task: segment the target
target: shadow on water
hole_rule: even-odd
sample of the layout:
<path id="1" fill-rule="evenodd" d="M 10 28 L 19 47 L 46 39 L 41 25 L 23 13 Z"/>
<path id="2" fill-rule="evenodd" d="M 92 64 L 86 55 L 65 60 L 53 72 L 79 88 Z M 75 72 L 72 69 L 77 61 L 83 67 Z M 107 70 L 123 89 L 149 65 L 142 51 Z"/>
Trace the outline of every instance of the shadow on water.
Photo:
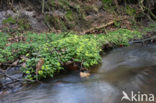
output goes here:
<path id="1" fill-rule="evenodd" d="M 129 94 L 131 91 L 143 93 L 152 94 L 156 95 L 156 45 L 149 45 L 151 46 L 143 47 L 134 47 L 122 48 L 116 49 L 110 52 L 106 55 L 103 58 L 102 64 L 98 67 L 94 68 L 90 71 L 92 75 L 88 78 L 80 78 L 79 74 L 80 73 L 76 71 L 68 74 L 61 75 L 57 77 L 53 80 L 48 82 L 49 83 L 44 83 L 37 85 L 32 85 L 24 87 L 20 90 L 13 93 L 1 96 L 0 97 L 0 103 L 134 103 L 136 102 L 132 101 L 134 102 L 123 101 L 121 102 L 122 92 L 123 91 L 124 91 Z M 138 102 L 141 103 L 149 103 L 145 101 L 141 101 L 143 102 Z M 151 103 L 155 103 L 156 101 L 154 102 Z"/>

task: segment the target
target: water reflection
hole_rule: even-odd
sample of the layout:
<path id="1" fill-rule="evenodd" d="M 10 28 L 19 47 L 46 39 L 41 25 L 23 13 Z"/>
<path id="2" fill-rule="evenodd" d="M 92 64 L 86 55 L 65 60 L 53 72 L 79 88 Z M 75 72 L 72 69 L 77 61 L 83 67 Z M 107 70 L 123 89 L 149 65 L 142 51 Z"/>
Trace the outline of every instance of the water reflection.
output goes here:
<path id="1" fill-rule="evenodd" d="M 151 46 L 147 47 L 132 47 L 113 50 L 104 57 L 103 56 L 103 61 L 101 66 L 97 68 L 95 68 L 91 71 L 92 75 L 88 78 L 80 78 L 78 72 L 75 72 L 58 76 L 53 80 L 42 84 L 23 87 L 23 89 L 17 92 L 2 96 L 0 96 L 0 103 L 119 103 L 121 102 L 122 90 L 126 91 L 128 93 L 133 90 L 134 91 L 139 91 L 143 93 L 152 93 L 156 95 L 156 46 Z M 129 103 L 126 101 L 124 101 L 124 103 Z M 149 103 L 147 102 L 140 102 L 143 103 Z"/>

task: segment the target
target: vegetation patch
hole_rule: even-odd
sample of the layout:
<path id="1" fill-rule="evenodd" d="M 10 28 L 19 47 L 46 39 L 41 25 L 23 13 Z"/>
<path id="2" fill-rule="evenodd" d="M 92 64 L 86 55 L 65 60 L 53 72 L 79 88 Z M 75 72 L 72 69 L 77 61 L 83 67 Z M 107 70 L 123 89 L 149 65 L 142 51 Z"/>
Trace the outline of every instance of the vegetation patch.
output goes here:
<path id="1" fill-rule="evenodd" d="M 150 32 L 154 31 L 155 33 L 156 29 L 156 22 L 150 24 L 146 27 L 144 27 L 144 31 L 146 32 Z"/>
<path id="2" fill-rule="evenodd" d="M 5 64 L 11 63 L 17 60 L 20 60 L 19 64 L 22 64 L 22 70 L 25 75 L 25 78 L 33 80 L 38 79 L 42 79 L 52 77 L 61 70 L 63 70 L 66 65 L 74 63 L 80 69 L 84 68 L 88 68 L 96 64 L 100 63 L 101 59 L 100 53 L 102 50 L 104 45 L 109 44 L 111 44 L 115 46 L 119 46 L 121 45 L 126 46 L 128 45 L 128 41 L 132 39 L 136 39 L 141 37 L 140 32 L 128 30 L 126 29 L 119 29 L 119 30 L 111 32 L 107 34 L 89 35 L 77 35 L 74 33 L 67 33 L 55 34 L 51 33 L 45 34 L 39 34 L 31 33 L 23 34 L 24 40 L 24 41 L 15 42 L 11 43 L 7 40 L 11 38 L 12 37 L 5 35 L 7 34 L 1 33 L 0 35 L 3 42 L 0 46 L 1 51 L 0 52 L 0 62 L 2 67 Z"/>
<path id="3" fill-rule="evenodd" d="M 3 26 L 2 31 L 5 32 L 12 34 L 15 33 L 23 33 L 24 29 L 26 32 L 27 30 L 31 30 L 31 26 L 27 18 L 16 18 L 18 17 L 14 18 L 10 16 L 10 17 L 7 18 L 2 21 Z"/>

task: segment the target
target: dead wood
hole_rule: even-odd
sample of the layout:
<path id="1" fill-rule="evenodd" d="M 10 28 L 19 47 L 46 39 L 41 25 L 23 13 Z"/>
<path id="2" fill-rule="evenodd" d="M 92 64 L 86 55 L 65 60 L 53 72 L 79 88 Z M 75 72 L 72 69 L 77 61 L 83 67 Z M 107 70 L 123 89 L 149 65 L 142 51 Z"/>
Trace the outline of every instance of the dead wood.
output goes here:
<path id="1" fill-rule="evenodd" d="M 115 23 L 115 22 L 127 19 L 129 17 L 121 17 L 119 18 L 118 18 L 108 22 L 108 23 L 100 25 L 100 26 L 95 27 L 91 28 L 88 30 L 82 32 L 79 34 L 86 34 L 91 32 L 95 30 L 99 30 L 100 29 L 105 28 Z"/>

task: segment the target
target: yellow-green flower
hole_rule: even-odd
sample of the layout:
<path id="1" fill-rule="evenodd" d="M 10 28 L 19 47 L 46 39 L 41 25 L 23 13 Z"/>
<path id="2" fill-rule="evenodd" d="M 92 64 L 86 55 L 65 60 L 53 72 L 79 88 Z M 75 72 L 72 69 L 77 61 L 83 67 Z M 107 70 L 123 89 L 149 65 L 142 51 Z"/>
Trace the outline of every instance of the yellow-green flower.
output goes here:
<path id="1" fill-rule="evenodd" d="M 26 74 L 30 74 L 30 71 L 26 71 Z"/>
<path id="2" fill-rule="evenodd" d="M 38 73 L 40 75 L 44 74 L 42 73 L 44 72 L 40 70 Z"/>

